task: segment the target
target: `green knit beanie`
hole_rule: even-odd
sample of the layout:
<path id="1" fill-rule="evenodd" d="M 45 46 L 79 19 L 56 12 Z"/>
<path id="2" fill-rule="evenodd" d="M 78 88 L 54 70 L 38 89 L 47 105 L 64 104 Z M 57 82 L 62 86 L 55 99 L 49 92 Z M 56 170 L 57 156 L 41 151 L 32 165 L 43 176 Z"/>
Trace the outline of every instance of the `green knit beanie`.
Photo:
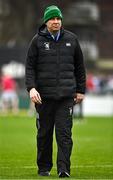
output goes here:
<path id="1" fill-rule="evenodd" d="M 55 17 L 59 17 L 61 20 L 63 18 L 62 14 L 60 10 L 57 6 L 53 5 L 48 7 L 45 9 L 44 15 L 44 19 L 43 17 L 44 21 L 45 22 L 46 22 L 50 19 L 54 18 Z"/>

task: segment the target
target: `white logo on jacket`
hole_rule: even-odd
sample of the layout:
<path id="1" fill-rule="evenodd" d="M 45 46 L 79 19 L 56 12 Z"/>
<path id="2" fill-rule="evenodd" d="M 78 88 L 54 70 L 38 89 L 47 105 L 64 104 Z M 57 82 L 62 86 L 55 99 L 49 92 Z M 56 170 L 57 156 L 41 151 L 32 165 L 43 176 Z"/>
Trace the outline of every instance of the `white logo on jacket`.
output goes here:
<path id="1" fill-rule="evenodd" d="M 44 44 L 45 48 L 45 50 L 50 50 L 49 42 L 45 42 Z"/>
<path id="2" fill-rule="evenodd" d="M 66 43 L 66 46 L 70 47 L 71 45 L 71 43 Z"/>

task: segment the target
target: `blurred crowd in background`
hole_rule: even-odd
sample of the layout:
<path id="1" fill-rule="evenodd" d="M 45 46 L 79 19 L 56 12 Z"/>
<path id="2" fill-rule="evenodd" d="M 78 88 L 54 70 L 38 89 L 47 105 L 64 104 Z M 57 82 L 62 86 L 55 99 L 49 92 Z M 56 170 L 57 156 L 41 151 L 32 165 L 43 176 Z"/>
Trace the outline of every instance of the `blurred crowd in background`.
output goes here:
<path id="1" fill-rule="evenodd" d="M 87 94 L 98 95 L 106 95 L 108 94 L 113 95 L 113 75 L 107 75 L 109 76 L 98 74 L 99 75 L 95 75 L 90 73 L 87 75 L 86 91 Z"/>

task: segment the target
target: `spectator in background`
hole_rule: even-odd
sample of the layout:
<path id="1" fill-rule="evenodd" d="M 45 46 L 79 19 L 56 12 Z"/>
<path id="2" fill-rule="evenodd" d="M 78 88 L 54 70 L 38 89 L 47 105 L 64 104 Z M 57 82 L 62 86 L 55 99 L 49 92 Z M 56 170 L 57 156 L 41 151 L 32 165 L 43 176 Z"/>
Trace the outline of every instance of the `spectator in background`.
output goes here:
<path id="1" fill-rule="evenodd" d="M 90 93 L 94 92 L 94 88 L 95 88 L 93 79 L 93 75 L 92 74 L 88 74 L 87 77 L 86 86 L 88 94 L 89 93 Z"/>
<path id="2" fill-rule="evenodd" d="M 11 109 L 14 114 L 15 112 L 15 115 L 18 111 L 18 96 L 16 91 L 17 87 L 16 81 L 9 75 L 3 74 L 0 79 L 0 83 L 1 97 L 1 104 L 2 112 L 7 113 L 9 109 L 10 110 Z"/>
<path id="3" fill-rule="evenodd" d="M 107 82 L 108 88 L 108 93 L 113 95 L 113 76 L 111 76 L 113 75 L 109 76 L 108 83 Z"/>

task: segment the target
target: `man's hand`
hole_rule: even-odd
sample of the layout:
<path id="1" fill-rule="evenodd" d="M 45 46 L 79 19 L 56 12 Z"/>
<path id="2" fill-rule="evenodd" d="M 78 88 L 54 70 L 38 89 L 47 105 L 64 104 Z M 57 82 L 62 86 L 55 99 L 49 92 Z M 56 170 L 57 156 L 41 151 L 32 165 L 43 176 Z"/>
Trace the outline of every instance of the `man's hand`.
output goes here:
<path id="1" fill-rule="evenodd" d="M 36 90 L 37 89 L 33 88 L 31 89 L 29 95 L 30 93 L 30 98 L 32 101 L 32 102 L 40 104 L 42 104 L 42 101 L 40 95 Z"/>
<path id="2" fill-rule="evenodd" d="M 77 93 L 76 94 L 76 95 L 74 99 L 75 103 L 78 104 L 76 103 L 81 103 L 85 96 L 83 95 L 85 94 Z"/>

